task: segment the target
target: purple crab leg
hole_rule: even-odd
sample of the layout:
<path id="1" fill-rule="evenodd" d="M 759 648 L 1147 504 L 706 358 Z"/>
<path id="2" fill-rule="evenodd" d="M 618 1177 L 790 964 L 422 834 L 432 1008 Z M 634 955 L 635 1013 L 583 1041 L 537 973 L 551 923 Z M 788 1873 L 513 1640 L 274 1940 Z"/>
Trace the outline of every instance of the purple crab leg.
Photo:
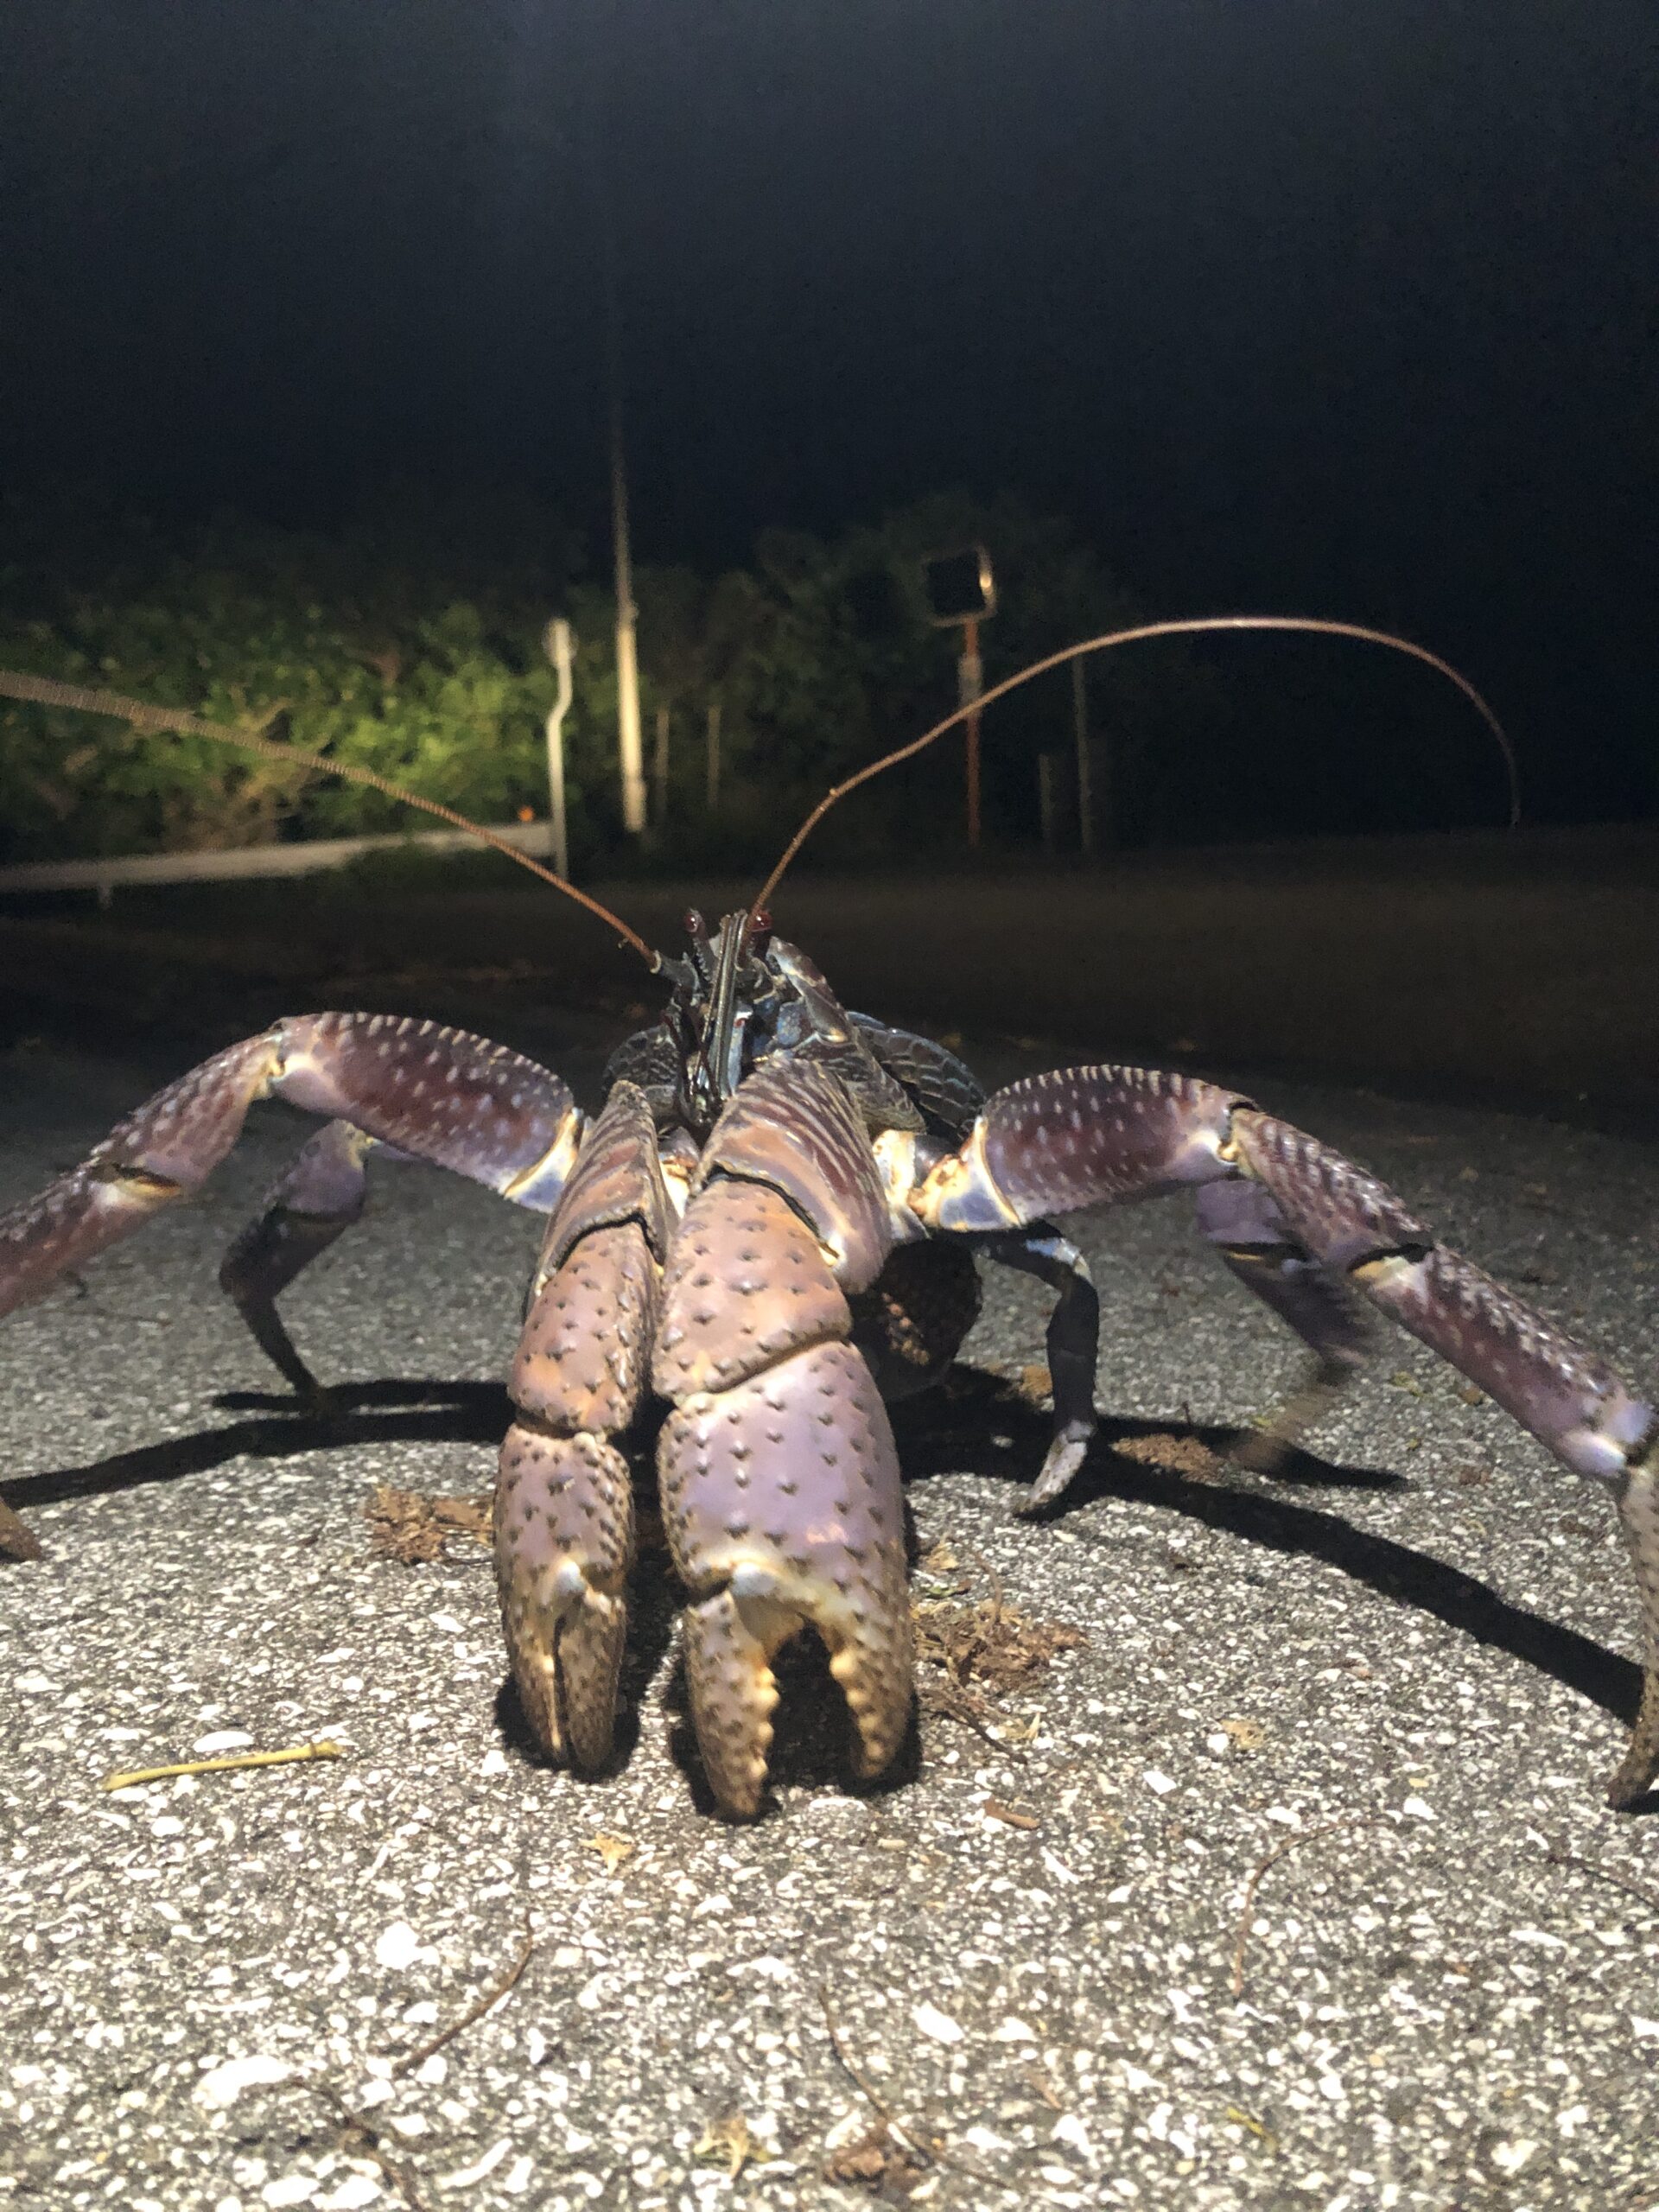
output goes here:
<path id="1" fill-rule="evenodd" d="M 281 1020 L 264 1033 L 229 1047 L 157 1093 L 120 1123 L 79 1165 L 0 1219 L 0 1315 L 43 1293 L 63 1271 L 81 1265 L 168 1204 L 197 1191 L 236 1142 L 251 1104 L 271 1097 L 347 1123 L 368 1137 L 483 1184 L 518 1204 L 544 1211 L 556 1201 L 575 1150 L 582 1120 L 563 1079 L 521 1056 L 465 1032 L 382 1015 L 326 1014 Z"/>
<path id="2" fill-rule="evenodd" d="M 849 1299 L 877 1279 L 894 1236 L 880 1176 L 860 1117 L 843 1084 L 826 1071 L 801 1062 L 763 1065 L 729 1103 L 704 1152 L 700 1182 L 673 1241 L 652 1381 L 673 1405 L 658 1447 L 664 1522 L 676 1566 L 691 1592 L 683 1629 L 692 1718 L 709 1781 L 722 1809 L 734 1818 L 754 1815 L 765 1785 L 777 1692 L 771 1659 L 804 1625 L 819 1634 L 854 1719 L 859 1771 L 874 1776 L 892 1763 L 909 1725 L 912 1654 L 899 1468 L 884 1405 L 851 1335 Z"/>
<path id="3" fill-rule="evenodd" d="M 1036 1512 L 1063 1493 L 1083 1463 L 1098 1425 L 1094 1397 L 1098 1360 L 1099 1299 L 1086 1261 L 1078 1248 L 1050 1224 L 1039 1222 L 1027 1230 L 985 1238 L 980 1248 L 993 1260 L 1044 1281 L 1059 1294 L 1047 1324 L 1046 1348 L 1052 1383 L 1054 1433 L 1041 1470 L 1017 1510 L 1024 1515 Z"/>
<path id="4" fill-rule="evenodd" d="M 1233 1452 L 1236 1462 L 1259 1471 L 1273 1472 L 1303 1432 L 1327 1410 L 1343 1388 L 1365 1363 L 1371 1332 L 1346 1279 L 1321 1266 L 1296 1239 L 1265 1185 L 1245 1179 L 1204 1185 L 1197 1192 L 1196 1211 L 1201 1231 L 1218 1249 L 1230 1273 L 1300 1336 L 1315 1357 L 1310 1375 L 1263 1428 L 1249 1435 Z"/>
<path id="5" fill-rule="evenodd" d="M 377 1141 L 348 1122 L 336 1120 L 315 1134 L 266 1196 L 264 1211 L 239 1233 L 225 1256 L 219 1272 L 219 1286 L 234 1302 L 257 1342 L 301 1396 L 319 1401 L 326 1395 L 296 1348 L 274 1302 L 307 1266 L 360 1218 L 365 1198 L 365 1161 Z M 392 1159 L 408 1157 L 383 1147 Z"/>
<path id="6" fill-rule="evenodd" d="M 1266 1186 L 1299 1240 L 1325 1266 L 1341 1270 L 1369 1298 L 1477 1383 L 1573 1471 L 1604 1483 L 1612 1492 L 1639 1590 L 1644 1644 L 1644 1694 L 1629 1751 L 1609 1785 L 1610 1802 L 1622 1808 L 1643 1794 L 1659 1772 L 1659 1408 L 1636 1398 L 1612 1369 L 1462 1255 L 1442 1244 L 1384 1184 L 1294 1126 L 1251 1109 L 1236 1116 L 1235 1135 L 1241 1163 Z"/>
<path id="7" fill-rule="evenodd" d="M 142 1225 L 156 1210 L 196 1192 L 232 1147 L 255 1101 L 278 1097 L 401 1152 L 461 1173 L 525 1206 L 545 1211 L 556 1201 L 575 1154 L 582 1122 L 566 1084 L 532 1061 L 466 1032 L 384 1015 L 327 1014 L 289 1019 L 218 1054 L 155 1095 L 122 1122 L 82 1162 L 0 1219 L 0 1316 L 46 1293 L 56 1279 Z M 302 1263 L 334 1235 L 267 1216 L 227 1260 L 228 1287 L 268 1351 L 282 1366 L 270 1303 Z M 353 1207 L 351 1141 L 334 1134 L 318 1154 L 296 1163 L 292 1190 Z"/>
<path id="8" fill-rule="evenodd" d="M 1265 1190 L 1271 1210 L 1240 1200 L 1238 1253 L 1283 1223 L 1287 1251 L 1363 1294 L 1476 1382 L 1570 1469 L 1612 1490 L 1639 1588 L 1646 1669 L 1643 1703 L 1628 1753 L 1609 1787 L 1612 1803 L 1628 1805 L 1659 1776 L 1659 1410 L 1633 1395 L 1614 1370 L 1437 1238 L 1379 1179 L 1242 1096 L 1180 1075 L 1102 1065 L 1032 1078 L 992 1095 L 959 1150 L 935 1165 L 909 1201 L 927 1227 L 977 1231 L 1023 1225 L 1046 1211 L 1153 1196 L 1180 1186 L 1246 1179 Z M 1281 1277 L 1269 1300 L 1332 1364 L 1346 1364 L 1349 1343 L 1309 1274 Z M 1211 1198 L 1211 1219 L 1224 1228 L 1222 1201 Z"/>

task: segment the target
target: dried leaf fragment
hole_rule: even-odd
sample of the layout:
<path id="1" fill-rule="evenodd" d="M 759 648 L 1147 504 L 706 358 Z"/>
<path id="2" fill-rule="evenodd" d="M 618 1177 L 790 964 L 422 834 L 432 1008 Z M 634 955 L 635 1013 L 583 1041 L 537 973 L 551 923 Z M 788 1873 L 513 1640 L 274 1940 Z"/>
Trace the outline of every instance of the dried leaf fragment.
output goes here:
<path id="1" fill-rule="evenodd" d="M 21 1561 L 38 1560 L 43 1556 L 42 1548 L 33 1533 L 3 1499 L 0 1497 L 0 1554 Z"/>
<path id="2" fill-rule="evenodd" d="M 587 1847 L 597 1853 L 603 1862 L 607 1873 L 613 1873 L 620 1866 L 633 1854 L 637 1847 L 632 1840 L 623 1837 L 600 1832 L 588 1840 Z"/>
<path id="3" fill-rule="evenodd" d="M 728 2179 L 736 2180 L 749 2162 L 766 2162 L 766 2152 L 758 2143 L 745 2115 L 734 2112 L 709 2123 L 694 2147 L 693 2157 L 704 2163 L 726 2165 Z"/>
<path id="4" fill-rule="evenodd" d="M 911 2148 L 898 2139 L 884 2121 L 877 2123 L 860 2141 L 836 2152 L 822 2167 L 824 2179 L 842 2184 L 861 2187 L 883 2202 L 898 2203 L 911 2198 L 929 2171 Z"/>
<path id="5" fill-rule="evenodd" d="M 433 1497 L 380 1484 L 364 1509 L 364 1516 L 369 1526 L 372 1554 L 410 1565 L 429 1563 L 445 1555 L 451 1537 L 471 1537 L 488 1545 L 492 1536 L 492 1497 L 487 1491 L 473 1497 Z"/>
<path id="6" fill-rule="evenodd" d="M 1195 1436 L 1164 1433 L 1154 1433 L 1116 1440 L 1113 1446 L 1115 1452 L 1135 1462 L 1201 1483 L 1214 1484 L 1223 1480 L 1222 1463 L 1216 1452 Z"/>
<path id="7" fill-rule="evenodd" d="M 1225 1733 L 1237 1749 L 1247 1752 L 1261 1749 L 1266 1740 L 1266 1730 L 1260 1722 L 1246 1717 L 1235 1716 L 1224 1718 L 1217 1724 L 1219 1730 Z"/>
<path id="8" fill-rule="evenodd" d="M 945 1670 L 958 1686 L 975 1681 L 997 1691 L 1024 1688 L 1040 1676 L 1060 1651 L 1087 1647 L 1088 1638 L 1081 1630 L 1061 1624 L 1033 1620 L 994 1598 L 970 1607 L 947 1602 L 925 1602 L 912 1606 L 918 1658 Z"/>
<path id="9" fill-rule="evenodd" d="M 1018 1809 L 994 1797 L 987 1797 L 983 1802 L 981 1809 L 987 1817 L 1020 1830 L 1034 1831 L 1040 1827 L 1040 1819 L 1034 1815 Z"/>

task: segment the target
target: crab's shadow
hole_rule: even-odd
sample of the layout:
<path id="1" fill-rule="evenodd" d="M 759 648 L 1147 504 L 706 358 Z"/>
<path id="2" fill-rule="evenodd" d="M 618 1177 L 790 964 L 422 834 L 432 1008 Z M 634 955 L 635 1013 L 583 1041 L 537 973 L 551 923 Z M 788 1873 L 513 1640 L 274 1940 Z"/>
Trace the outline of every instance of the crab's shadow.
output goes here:
<path id="1" fill-rule="evenodd" d="M 1227 1468 L 1227 1455 L 1242 1440 L 1237 1428 L 1182 1422 L 1103 1418 L 1085 1460 L 1061 1500 L 1033 1517 L 1035 1524 L 1069 1518 L 1092 1503 L 1113 1497 L 1150 1504 L 1267 1549 L 1323 1561 L 1389 1600 L 1414 1608 L 1561 1682 L 1628 1726 L 1634 1723 L 1641 1700 L 1642 1674 L 1637 1665 L 1580 1633 L 1515 1604 L 1465 1570 L 1296 1498 L 1295 1491 L 1403 1491 L 1410 1484 L 1397 1472 L 1336 1465 L 1305 1451 L 1293 1450 L 1270 1478 Z M 1023 1491 L 1035 1478 L 1051 1440 L 1050 1419 L 995 1374 L 958 1366 L 948 1378 L 942 1407 L 928 1420 L 918 1400 L 893 1409 L 901 1459 L 912 1480 L 952 1472 L 971 1472 L 1004 1480 Z M 1196 1446 L 1217 1465 L 1201 1478 L 1176 1470 Z M 1659 1790 L 1628 1809 L 1659 1811 Z"/>
<path id="2" fill-rule="evenodd" d="M 1179 1471 L 1184 1452 L 1224 1455 L 1238 1432 L 1188 1422 L 1106 1420 L 1064 1500 L 1040 1518 L 1062 1519 L 1104 1497 L 1147 1503 L 1269 1550 L 1319 1560 L 1391 1601 L 1415 1608 L 1554 1678 L 1629 1726 L 1639 1707 L 1642 1676 L 1637 1665 L 1578 1632 L 1508 1600 L 1475 1575 L 1305 1502 L 1292 1492 L 1402 1488 L 1398 1474 L 1332 1465 L 1305 1452 L 1294 1453 L 1273 1478 L 1201 1479 Z M 92 1461 L 8 1478 L 0 1492 L 16 1511 L 181 1479 L 245 1458 L 272 1460 L 369 1444 L 495 1446 L 512 1417 L 505 1390 L 496 1382 L 385 1377 L 337 1388 L 319 1405 L 277 1394 L 228 1392 L 214 1402 L 238 1419 Z M 910 1480 L 968 1471 L 1024 1488 L 1034 1478 L 1050 1440 L 1049 1419 L 997 1376 L 958 1365 L 940 1391 L 893 1408 L 900 1459 Z M 779 1707 L 772 1774 L 785 1784 L 847 1778 L 843 1709 L 812 1639 L 801 1638 L 779 1663 L 793 1689 Z M 632 1710 L 669 1646 L 677 1597 L 664 1560 L 663 1573 L 639 1575 L 624 1682 Z M 683 1675 L 677 1665 L 668 1692 L 674 1754 L 702 1789 L 686 1719 Z M 514 1698 L 504 1691 L 499 1716 L 512 1741 L 529 1742 Z M 915 1768 L 914 1732 L 890 1779 L 901 1782 Z M 1632 1809 L 1659 1810 L 1659 1791 Z M 1156 1440 L 1159 1452 L 1135 1452 L 1140 1440 Z"/>

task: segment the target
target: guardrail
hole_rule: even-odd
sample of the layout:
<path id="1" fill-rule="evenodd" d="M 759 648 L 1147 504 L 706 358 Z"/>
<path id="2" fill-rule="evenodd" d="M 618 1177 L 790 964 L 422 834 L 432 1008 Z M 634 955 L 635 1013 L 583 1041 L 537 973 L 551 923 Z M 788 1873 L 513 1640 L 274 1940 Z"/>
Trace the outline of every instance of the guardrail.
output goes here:
<path id="1" fill-rule="evenodd" d="M 94 892 L 100 905 L 107 905 L 118 887 L 173 885 L 190 882 L 294 876 L 339 867 L 373 851 L 412 849 L 435 853 L 481 850 L 477 840 L 460 830 L 381 834 L 220 849 L 25 863 L 0 868 L 0 894 L 84 889 Z M 546 855 L 553 844 L 550 823 L 541 821 L 488 826 L 494 836 L 531 855 Z"/>

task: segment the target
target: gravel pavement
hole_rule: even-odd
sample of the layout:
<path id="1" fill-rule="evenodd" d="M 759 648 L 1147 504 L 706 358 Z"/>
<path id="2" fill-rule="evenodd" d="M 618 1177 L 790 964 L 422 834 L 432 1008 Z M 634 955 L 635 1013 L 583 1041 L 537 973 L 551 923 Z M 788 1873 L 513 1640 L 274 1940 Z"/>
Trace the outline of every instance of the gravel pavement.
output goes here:
<path id="1" fill-rule="evenodd" d="M 794 1667 L 767 1817 L 744 1830 L 712 1818 L 690 1750 L 661 1560 L 646 1560 L 627 1680 L 639 1716 L 614 1775 L 589 1785 L 536 1765 L 512 1721 L 487 1552 L 463 1532 L 427 1565 L 373 1556 L 364 1509 L 376 1486 L 472 1497 L 490 1482 L 504 1369 L 537 1224 L 448 1177 L 391 1171 L 371 1213 L 287 1301 L 297 1338 L 344 1390 L 337 1419 L 296 1416 L 213 1284 L 218 1255 L 301 1136 L 298 1117 L 265 1108 L 209 1192 L 5 1327 L 0 1478 L 48 1548 L 44 1563 L 0 1567 L 0 2204 L 185 2209 L 846 2206 L 1503 2207 L 1659 2205 L 1659 1824 L 1602 1808 L 1637 1688 L 1629 1579 L 1607 1505 L 1402 1336 L 1277 1484 L 1224 1468 L 1213 1448 L 1293 1387 L 1298 1355 L 1200 1248 L 1182 1204 L 1079 1217 L 1103 1296 L 1103 1442 L 1058 1516 L 1025 1525 L 1010 1509 L 1041 1457 L 1045 1420 L 1013 1383 L 1041 1354 L 1042 1299 L 1000 1273 L 950 1393 L 900 1412 L 925 1605 L 949 1629 L 988 1599 L 1086 1637 L 1013 1689 L 926 1669 L 916 1751 L 892 1787 L 855 1791 L 821 1666 Z M 1649 1384 L 1659 1378 L 1659 1180 L 1649 1147 L 1592 1130 L 1276 1084 L 1268 1101 L 1376 1167 L 1458 1243 Z M 0 1058 L 0 1205 L 78 1155 L 168 1068 L 34 1048 Z M 112 1769 L 321 1738 L 340 1759 L 101 1791 Z M 591 1086 L 594 1053 L 563 1060 Z"/>

